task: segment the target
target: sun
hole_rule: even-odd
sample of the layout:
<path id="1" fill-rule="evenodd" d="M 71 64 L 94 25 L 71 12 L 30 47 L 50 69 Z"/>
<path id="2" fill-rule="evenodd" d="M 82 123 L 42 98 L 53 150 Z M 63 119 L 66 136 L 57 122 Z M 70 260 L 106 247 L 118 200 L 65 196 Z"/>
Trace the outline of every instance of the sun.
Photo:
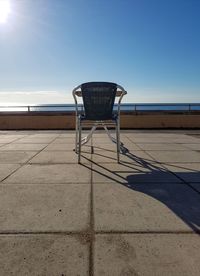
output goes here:
<path id="1" fill-rule="evenodd" d="M 0 23 L 6 23 L 8 16 L 10 12 L 10 1 L 8 0 L 0 0 Z"/>

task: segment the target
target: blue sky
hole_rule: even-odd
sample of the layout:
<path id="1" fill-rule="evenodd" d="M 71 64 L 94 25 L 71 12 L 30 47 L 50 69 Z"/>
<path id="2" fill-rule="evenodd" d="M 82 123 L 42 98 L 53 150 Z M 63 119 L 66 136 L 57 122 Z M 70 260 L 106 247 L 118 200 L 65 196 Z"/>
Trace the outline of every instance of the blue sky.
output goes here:
<path id="1" fill-rule="evenodd" d="M 5 102 L 52 103 L 64 103 L 71 100 L 71 89 L 82 82 L 99 80 L 116 82 L 127 88 L 128 94 L 124 101 L 129 102 L 200 102 L 200 0 L 3 0 L 10 1 L 10 11 L 6 22 L 0 24 L 0 101 Z"/>

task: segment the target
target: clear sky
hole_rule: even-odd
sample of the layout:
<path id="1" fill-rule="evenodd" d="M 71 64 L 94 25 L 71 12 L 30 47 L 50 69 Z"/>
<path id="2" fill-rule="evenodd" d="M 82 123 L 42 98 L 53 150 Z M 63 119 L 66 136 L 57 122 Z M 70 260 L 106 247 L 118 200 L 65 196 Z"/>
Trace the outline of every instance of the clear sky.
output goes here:
<path id="1" fill-rule="evenodd" d="M 124 102 L 200 102 L 200 0 L 0 0 L 10 2 L 10 10 L 6 19 L 1 4 L 0 17 L 0 102 L 59 103 L 71 102 L 71 89 L 84 82 L 91 81 L 109 81 L 116 82 L 128 90 L 128 94 Z"/>

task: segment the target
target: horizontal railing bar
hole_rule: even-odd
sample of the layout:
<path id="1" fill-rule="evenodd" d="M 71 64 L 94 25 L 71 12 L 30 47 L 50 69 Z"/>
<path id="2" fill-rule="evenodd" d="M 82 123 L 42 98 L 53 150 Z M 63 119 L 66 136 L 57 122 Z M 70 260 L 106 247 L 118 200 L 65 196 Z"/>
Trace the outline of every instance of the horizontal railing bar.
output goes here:
<path id="1" fill-rule="evenodd" d="M 138 104 L 130 103 L 125 103 L 121 104 L 121 111 L 138 112 L 159 111 L 168 111 L 166 112 L 175 111 L 200 111 L 200 103 L 147 103 L 136 103 Z M 75 104 L 39 104 L 37 105 L 1 105 L 0 108 L 0 112 L 49 112 L 62 112 L 69 111 L 67 112 L 74 111 L 75 109 Z M 83 105 L 82 104 L 78 104 L 79 109 L 83 109 Z M 57 110 L 53 110 L 51 109 L 56 109 Z M 24 110 L 19 110 L 19 109 L 23 109 Z M 114 108 L 117 106 L 116 104 Z M 7 109 L 9 110 L 4 110 Z M 45 110 L 48 109 L 50 110 Z"/>

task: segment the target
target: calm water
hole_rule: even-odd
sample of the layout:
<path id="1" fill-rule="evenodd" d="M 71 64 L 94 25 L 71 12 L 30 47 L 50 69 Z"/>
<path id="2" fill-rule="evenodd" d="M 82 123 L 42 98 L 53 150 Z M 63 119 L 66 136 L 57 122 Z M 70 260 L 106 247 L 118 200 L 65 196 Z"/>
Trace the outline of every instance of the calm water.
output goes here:
<path id="1" fill-rule="evenodd" d="M 124 111 L 200 111 L 200 103 L 182 104 L 141 104 L 143 103 L 139 104 L 128 103 L 126 104 L 121 104 L 121 110 Z M 47 105 L 27 105 L 5 106 L 0 106 L 0 112 L 22 112 L 33 111 L 37 112 L 39 111 L 43 112 L 48 111 L 61 111 L 67 112 L 74 111 L 75 109 L 75 105 L 73 104 L 49 104 Z M 81 109 L 81 104 L 80 107 Z M 116 105 L 115 108 L 116 110 Z"/>

